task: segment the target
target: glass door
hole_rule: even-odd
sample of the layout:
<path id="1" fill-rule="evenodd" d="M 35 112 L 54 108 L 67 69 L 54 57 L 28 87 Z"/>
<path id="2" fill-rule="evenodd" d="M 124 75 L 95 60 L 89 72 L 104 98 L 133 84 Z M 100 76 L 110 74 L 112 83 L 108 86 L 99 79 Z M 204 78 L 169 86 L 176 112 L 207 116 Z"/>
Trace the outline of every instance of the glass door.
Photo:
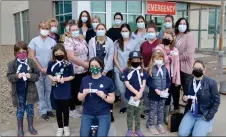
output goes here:
<path id="1" fill-rule="evenodd" d="M 165 21 L 164 20 L 165 16 L 161 16 L 149 15 L 145 15 L 145 17 L 147 24 L 149 23 L 151 19 L 154 21 L 157 27 L 158 31 L 159 32 L 163 26 Z"/>

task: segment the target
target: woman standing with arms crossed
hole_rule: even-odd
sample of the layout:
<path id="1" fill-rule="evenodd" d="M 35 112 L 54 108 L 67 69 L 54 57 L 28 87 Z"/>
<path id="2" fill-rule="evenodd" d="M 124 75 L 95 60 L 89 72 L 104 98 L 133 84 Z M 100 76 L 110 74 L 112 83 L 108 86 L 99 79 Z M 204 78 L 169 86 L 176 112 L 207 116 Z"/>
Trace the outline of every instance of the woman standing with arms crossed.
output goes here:
<path id="1" fill-rule="evenodd" d="M 112 40 L 108 37 L 106 35 L 106 27 L 104 24 L 100 23 L 97 27 L 96 30 L 97 36 L 92 38 L 89 42 L 89 59 L 93 58 L 94 57 L 99 57 L 104 64 L 104 69 L 103 67 L 102 75 L 107 76 L 110 78 L 114 77 L 113 76 L 113 66 L 114 48 L 114 44 Z M 110 107 L 112 107 L 111 111 L 112 121 L 114 121 L 113 113 L 112 108 L 113 110 L 113 105 Z"/>
<path id="2" fill-rule="evenodd" d="M 71 37 L 65 40 L 64 45 L 65 48 L 67 52 L 68 59 L 72 62 L 74 70 L 74 79 L 70 82 L 72 82 L 71 87 L 71 95 L 72 97 L 70 107 L 70 116 L 75 117 L 73 118 L 81 117 L 81 115 L 80 115 L 82 107 L 81 108 L 82 102 L 77 99 L 77 95 L 78 95 L 81 83 L 83 77 L 87 76 L 88 62 L 88 46 L 85 40 L 79 38 L 79 30 L 78 25 L 74 22 L 70 24 L 70 28 L 69 28 L 71 35 Z M 77 107 L 77 108 L 74 107 L 78 106 Z"/>
<path id="3" fill-rule="evenodd" d="M 39 79 L 40 80 L 36 82 L 37 89 L 39 97 L 39 109 L 41 117 L 45 120 L 48 120 L 49 118 L 54 116 L 52 112 L 52 110 L 50 98 L 52 83 L 52 82 L 48 77 L 46 74 L 48 63 L 51 60 L 52 56 L 52 50 L 53 48 L 56 44 L 55 40 L 54 40 L 48 36 L 50 29 L 50 24 L 47 22 L 42 22 L 39 24 L 40 34 L 40 35 L 32 39 L 28 46 L 29 47 L 29 51 L 30 57 L 36 64 L 41 72 L 41 74 Z"/>
<path id="4" fill-rule="evenodd" d="M 128 67 L 128 63 L 129 53 L 133 51 L 139 51 L 140 49 L 139 43 L 136 41 L 130 38 L 130 34 L 131 30 L 129 25 L 127 24 L 122 24 L 120 29 L 122 37 L 114 43 L 115 50 L 114 55 L 114 64 L 115 62 L 114 70 L 115 82 L 117 90 L 120 91 L 121 98 L 122 102 L 122 106 L 120 110 L 120 113 L 125 113 L 127 108 L 126 107 L 126 101 L 125 94 L 126 88 L 124 82 L 120 80 L 120 78 L 124 70 Z"/>

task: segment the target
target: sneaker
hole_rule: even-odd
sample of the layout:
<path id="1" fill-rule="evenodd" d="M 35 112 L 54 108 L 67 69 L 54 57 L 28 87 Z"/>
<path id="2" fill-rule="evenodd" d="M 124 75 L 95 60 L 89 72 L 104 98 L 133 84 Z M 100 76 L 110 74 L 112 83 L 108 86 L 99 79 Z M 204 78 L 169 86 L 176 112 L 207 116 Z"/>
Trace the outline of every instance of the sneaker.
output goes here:
<path id="1" fill-rule="evenodd" d="M 159 135 L 159 133 L 155 126 L 152 126 L 149 128 L 149 132 L 153 135 Z"/>
<path id="2" fill-rule="evenodd" d="M 149 125 L 149 120 L 148 119 L 146 123 L 146 127 L 148 130 L 150 126 Z"/>
<path id="3" fill-rule="evenodd" d="M 41 118 L 45 120 L 49 120 L 49 116 L 47 114 L 43 114 L 42 113 Z"/>
<path id="4" fill-rule="evenodd" d="M 146 116 L 143 114 L 141 114 L 141 118 L 144 119 L 146 119 Z"/>
<path id="5" fill-rule="evenodd" d="M 64 127 L 64 136 L 70 136 L 70 131 L 69 127 Z"/>
<path id="6" fill-rule="evenodd" d="M 136 130 L 134 134 L 139 137 L 144 137 L 144 135 L 140 130 Z"/>
<path id="7" fill-rule="evenodd" d="M 133 131 L 132 130 L 128 130 L 126 134 L 126 137 L 130 137 L 133 136 Z"/>
<path id="8" fill-rule="evenodd" d="M 120 113 L 125 113 L 127 109 L 125 106 L 124 108 L 120 109 Z"/>
<path id="9" fill-rule="evenodd" d="M 56 132 L 56 136 L 59 137 L 63 136 L 63 132 L 65 130 L 62 128 L 58 128 Z"/>
<path id="10" fill-rule="evenodd" d="M 77 105 L 76 110 L 79 114 L 82 114 L 83 110 L 83 106 L 78 106 Z"/>
<path id="11" fill-rule="evenodd" d="M 164 126 L 160 124 L 160 125 L 157 126 L 157 130 L 158 130 L 160 134 L 164 134 L 166 132 Z"/>
<path id="12" fill-rule="evenodd" d="M 111 122 L 114 122 L 114 119 L 113 112 L 111 112 Z"/>
<path id="13" fill-rule="evenodd" d="M 55 116 L 52 111 L 47 111 L 47 115 L 50 117 L 55 117 Z"/>
<path id="14" fill-rule="evenodd" d="M 144 113 L 145 115 L 149 115 L 150 111 L 151 110 L 145 110 Z"/>
<path id="15" fill-rule="evenodd" d="M 69 114 L 71 117 L 76 118 L 80 118 L 81 117 L 81 113 L 80 115 L 79 112 L 76 110 L 72 110 L 74 111 L 70 111 Z"/>

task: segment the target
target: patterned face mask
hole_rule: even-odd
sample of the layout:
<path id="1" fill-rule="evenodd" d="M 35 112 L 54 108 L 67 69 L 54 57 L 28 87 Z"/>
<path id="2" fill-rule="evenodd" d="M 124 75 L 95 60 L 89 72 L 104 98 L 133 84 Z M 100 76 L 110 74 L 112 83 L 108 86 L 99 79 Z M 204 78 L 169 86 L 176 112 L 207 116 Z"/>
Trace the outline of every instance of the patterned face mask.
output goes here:
<path id="1" fill-rule="evenodd" d="M 90 68 L 90 73 L 91 71 L 92 75 L 96 75 L 100 73 L 102 69 L 101 68 L 91 67 Z"/>

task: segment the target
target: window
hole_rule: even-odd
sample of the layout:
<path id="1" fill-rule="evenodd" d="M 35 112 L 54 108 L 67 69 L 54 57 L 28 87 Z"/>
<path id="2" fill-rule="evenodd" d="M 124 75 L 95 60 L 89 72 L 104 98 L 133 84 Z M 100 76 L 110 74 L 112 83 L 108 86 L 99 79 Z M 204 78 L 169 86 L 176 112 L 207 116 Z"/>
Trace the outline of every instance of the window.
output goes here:
<path id="1" fill-rule="evenodd" d="M 61 1 L 63 0 L 54 2 L 55 6 L 55 16 L 59 23 L 59 34 L 63 34 L 64 32 L 64 22 L 67 20 L 71 20 L 72 18 L 72 5 L 71 1 Z"/>
<path id="2" fill-rule="evenodd" d="M 101 24 L 102 23 L 106 24 L 106 1 L 91 1 L 91 15 L 92 17 L 97 16 L 99 16 L 101 20 Z"/>
<path id="3" fill-rule="evenodd" d="M 26 43 L 29 43 L 30 40 L 29 35 L 29 14 L 28 10 L 24 10 L 26 11 L 22 11 L 22 17 L 23 31 L 23 38 Z"/>
<path id="4" fill-rule="evenodd" d="M 188 4 L 184 3 L 176 3 L 176 11 L 177 9 L 176 16 L 178 20 L 180 18 L 183 17 L 187 19 L 188 19 Z"/>
<path id="5" fill-rule="evenodd" d="M 21 27 L 20 22 L 21 24 L 20 16 L 20 12 L 14 14 L 15 29 L 16 42 L 23 40 L 21 38 Z"/>

